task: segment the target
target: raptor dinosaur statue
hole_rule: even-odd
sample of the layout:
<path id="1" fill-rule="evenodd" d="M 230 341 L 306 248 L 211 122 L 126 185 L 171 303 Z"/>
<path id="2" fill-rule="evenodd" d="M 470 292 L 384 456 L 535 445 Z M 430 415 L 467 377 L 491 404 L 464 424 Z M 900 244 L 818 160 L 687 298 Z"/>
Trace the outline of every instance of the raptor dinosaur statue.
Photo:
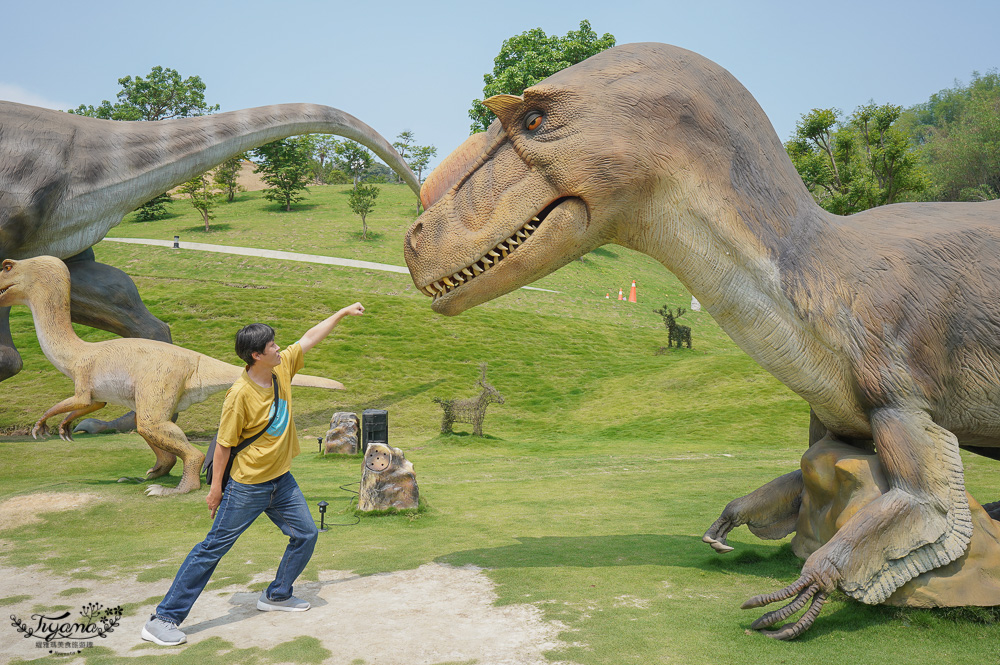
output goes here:
<path id="1" fill-rule="evenodd" d="M 499 95 L 484 102 L 499 117 L 486 132 L 472 136 L 437 167 L 421 188 L 425 211 L 408 230 L 403 251 L 415 285 L 433 299 L 433 311 L 451 316 L 534 281 L 605 243 L 615 243 L 648 254 L 674 273 L 742 350 L 808 402 L 812 410 L 811 443 L 822 441 L 875 450 L 887 483 L 885 492 L 857 511 L 805 561 L 800 578 L 782 590 L 750 599 L 744 608 L 791 600 L 753 623 L 755 629 L 775 625 L 810 604 L 800 618 L 767 634 L 792 639 L 811 626 L 829 593 L 838 588 L 863 603 L 880 603 L 910 579 L 955 561 L 967 550 L 973 530 L 959 447 L 1000 457 L 1000 202 L 895 204 L 844 217 L 825 212 L 813 201 L 758 103 L 729 72 L 698 54 L 665 44 L 620 45 L 549 77 L 518 96 Z M 802 499 L 803 475 L 799 469 L 732 503 L 703 538 L 718 551 L 727 551 L 726 534 L 736 525 L 751 524 L 756 534 L 777 539 L 793 531 Z"/>
<path id="2" fill-rule="evenodd" d="M 183 462 L 182 478 L 175 489 L 152 484 L 145 492 L 150 495 L 164 496 L 189 492 L 200 488 L 200 470 L 205 455 L 190 444 L 183 432 L 171 419 L 172 415 L 229 387 L 239 378 L 244 369 L 169 343 L 144 339 L 113 339 L 93 344 L 80 339 L 72 328 L 70 314 L 70 272 L 64 263 L 55 257 L 41 256 L 17 261 L 9 259 L 0 262 L 0 306 L 25 305 L 31 309 L 40 346 L 47 359 L 74 382 L 75 395 L 60 402 L 45 412 L 31 430 L 33 438 L 47 434 L 46 420 L 58 414 L 68 413 L 57 429 L 61 439 L 72 441 L 71 422 L 78 417 L 101 409 L 109 402 L 135 410 L 137 430 L 156 455 L 156 464 L 147 473 L 147 480 L 168 474 L 179 455 Z M 333 380 L 296 373 L 292 385 L 342 389 L 343 385 Z"/>
<path id="3" fill-rule="evenodd" d="M 148 122 L 125 122 L 95 119 L 0 100 L 0 261 L 50 254 L 66 261 L 72 278 L 71 313 L 74 322 L 106 330 L 125 337 L 140 337 L 170 342 L 169 328 L 146 309 L 131 279 L 120 270 L 97 262 L 92 249 L 127 213 L 153 197 L 245 151 L 285 137 L 313 133 L 332 133 L 357 141 L 374 151 L 419 195 L 419 183 L 405 161 L 379 133 L 355 117 L 331 107 L 311 104 L 282 104 L 196 117 Z M 20 372 L 22 362 L 9 332 L 9 308 L 0 306 L 0 382 Z"/>

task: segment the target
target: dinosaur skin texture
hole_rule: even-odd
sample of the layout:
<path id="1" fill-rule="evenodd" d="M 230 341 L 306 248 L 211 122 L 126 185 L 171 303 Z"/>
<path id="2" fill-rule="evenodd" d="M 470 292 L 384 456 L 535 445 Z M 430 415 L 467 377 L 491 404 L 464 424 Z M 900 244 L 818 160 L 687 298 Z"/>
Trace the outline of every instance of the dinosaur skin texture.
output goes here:
<path id="1" fill-rule="evenodd" d="M 77 417 L 99 410 L 109 403 L 135 409 L 137 430 L 156 455 L 156 464 L 145 474 L 148 480 L 168 474 L 179 456 L 183 462 L 182 478 L 175 489 L 153 484 L 146 489 L 147 495 L 164 496 L 189 492 L 200 488 L 200 470 L 205 455 L 190 444 L 182 430 L 171 421 L 172 415 L 229 387 L 241 376 L 243 369 L 190 350 L 161 341 L 141 339 L 114 339 L 96 343 L 85 342 L 74 333 L 70 317 L 70 272 L 62 261 L 54 257 L 41 256 L 19 261 L 5 259 L 0 266 L 0 306 L 27 305 L 32 312 L 40 345 L 47 359 L 61 372 L 73 380 L 75 391 L 73 396 L 60 402 L 45 412 L 31 430 L 34 438 L 48 434 L 47 419 L 62 412 L 68 414 L 59 425 L 58 432 L 62 440 L 71 441 L 71 423 Z M 292 380 L 293 385 L 341 389 L 343 384 L 329 379 L 298 374 Z"/>
<path id="2" fill-rule="evenodd" d="M 794 638 L 811 626 L 829 593 L 838 588 L 864 603 L 880 603 L 911 578 L 955 560 L 966 550 L 972 531 L 959 446 L 995 458 L 1000 441 L 1000 202 L 895 204 L 840 218 L 816 206 L 755 99 L 727 71 L 695 53 L 659 43 L 617 46 L 550 77 L 517 96 L 503 95 L 485 101 L 498 117 L 487 132 L 470 137 L 429 176 L 420 193 L 426 210 L 407 233 L 403 250 L 415 285 L 433 298 L 433 310 L 449 316 L 528 284 L 603 244 L 614 243 L 646 253 L 672 271 L 741 348 L 811 405 L 810 443 L 823 439 L 875 449 L 890 489 L 859 511 L 805 561 L 800 579 L 779 592 L 753 597 L 744 608 L 792 599 L 787 605 L 756 620 L 753 628 L 771 627 L 810 604 L 796 622 L 765 634 L 782 639 Z M 780 538 L 794 530 L 803 484 L 800 469 L 730 503 L 703 539 L 717 551 L 729 551 L 726 533 L 744 523 L 762 537 Z"/>
<path id="3" fill-rule="evenodd" d="M 283 104 L 197 117 L 148 122 L 120 122 L 90 118 L 0 100 L 0 260 L 49 255 L 64 259 L 72 277 L 71 320 L 124 336 L 170 341 L 169 327 L 146 310 L 132 281 L 123 271 L 96 262 L 92 248 L 133 208 L 240 153 L 281 138 L 308 133 L 330 133 L 350 138 L 370 148 L 419 193 L 419 182 L 401 157 L 381 135 L 357 118 L 331 107 L 308 104 Z M 9 332 L 9 308 L 0 306 L 0 382 L 20 372 L 22 362 Z"/>

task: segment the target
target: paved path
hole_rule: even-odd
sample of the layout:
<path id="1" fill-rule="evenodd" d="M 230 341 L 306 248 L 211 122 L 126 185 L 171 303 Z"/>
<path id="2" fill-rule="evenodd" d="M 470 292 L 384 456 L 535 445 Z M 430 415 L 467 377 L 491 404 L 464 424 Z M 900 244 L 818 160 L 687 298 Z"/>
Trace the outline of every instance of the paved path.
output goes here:
<path id="1" fill-rule="evenodd" d="M 180 249 L 185 249 L 296 261 L 383 271 L 405 274 L 409 274 L 408 268 L 402 266 L 308 254 L 263 249 L 239 247 L 182 241 L 178 243 Z M 173 247 L 173 241 L 152 239 L 134 238 L 117 238 L 105 237 L 105 241 L 168 247 Z M 523 289 L 558 293 L 560 292 L 536 287 L 524 286 Z"/>

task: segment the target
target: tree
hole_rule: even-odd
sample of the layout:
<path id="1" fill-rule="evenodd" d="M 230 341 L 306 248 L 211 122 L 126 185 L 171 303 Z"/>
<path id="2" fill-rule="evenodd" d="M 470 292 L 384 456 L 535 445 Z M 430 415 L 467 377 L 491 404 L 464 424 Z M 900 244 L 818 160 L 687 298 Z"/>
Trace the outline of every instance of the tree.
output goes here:
<path id="1" fill-rule="evenodd" d="M 142 222 L 151 221 L 162 218 L 166 215 L 166 204 L 170 202 L 172 198 L 169 193 L 163 193 L 151 199 L 134 210 L 135 214 L 135 221 Z"/>
<path id="2" fill-rule="evenodd" d="M 175 69 L 154 66 L 147 78 L 127 76 L 117 80 L 122 89 L 117 94 L 117 102 L 113 104 L 105 99 L 97 107 L 83 104 L 68 112 L 97 118 L 124 121 L 154 121 L 163 119 L 194 116 L 209 114 L 219 109 L 219 105 L 207 105 L 204 96 L 206 86 L 199 76 L 191 76 L 184 80 Z M 163 193 L 145 203 L 136 210 L 136 220 L 143 221 L 157 219 L 165 215 L 165 203 L 170 201 L 170 195 Z"/>
<path id="3" fill-rule="evenodd" d="M 968 86 L 959 85 L 931 96 L 929 102 L 911 109 L 919 123 L 911 132 L 923 143 L 922 155 L 935 185 L 934 198 L 941 200 L 982 200 L 996 197 L 1000 189 L 1000 74 L 994 71 L 982 76 L 975 72 Z"/>
<path id="4" fill-rule="evenodd" d="M 367 215 L 373 211 L 375 207 L 375 203 L 380 191 L 378 187 L 374 185 L 356 185 L 351 192 L 349 200 L 350 206 L 353 212 L 361 217 L 363 227 L 362 240 L 367 240 L 367 234 L 368 230 L 366 222 Z"/>
<path id="5" fill-rule="evenodd" d="M 581 20 L 579 30 L 568 32 L 565 37 L 549 36 L 539 27 L 505 40 L 498 55 L 494 60 L 494 71 L 484 75 L 483 99 L 499 94 L 520 95 L 527 88 L 559 71 L 588 58 L 615 45 L 615 37 L 608 32 L 599 38 L 587 20 Z M 478 99 L 474 101 L 468 115 L 472 118 L 471 133 L 485 131 L 496 117 Z"/>
<path id="6" fill-rule="evenodd" d="M 291 137 L 263 145 L 252 151 L 260 161 L 254 169 L 269 186 L 264 192 L 264 197 L 282 205 L 286 211 L 290 211 L 292 204 L 305 198 L 299 193 L 304 191 L 309 180 L 310 172 L 309 166 L 310 152 L 309 142 L 302 137 Z"/>
<path id="7" fill-rule="evenodd" d="M 210 231 L 209 220 L 214 218 L 211 211 L 215 204 L 215 199 L 218 187 L 208 180 L 207 174 L 201 174 L 181 185 L 178 189 L 178 193 L 188 195 L 192 204 L 202 215 L 206 232 Z"/>
<path id="8" fill-rule="evenodd" d="M 436 147 L 432 146 L 413 146 L 409 165 L 412 170 L 416 171 L 418 182 L 423 183 L 422 172 L 427 167 L 430 159 L 436 155 Z M 417 213 L 419 214 L 421 206 L 421 202 L 419 197 L 417 197 Z"/>
<path id="9" fill-rule="evenodd" d="M 834 109 L 814 109 L 800 118 L 793 138 L 785 144 L 785 148 L 807 187 L 821 206 L 833 213 L 844 215 L 906 199 L 920 194 L 928 185 L 927 177 L 920 165 L 913 145 L 905 133 L 894 125 L 902 113 L 902 107 L 889 104 L 880 106 L 870 103 L 860 107 L 846 121 L 840 121 L 840 112 Z"/>
<path id="10" fill-rule="evenodd" d="M 338 143 L 335 149 L 336 158 L 339 168 L 353 180 L 355 190 L 362 176 L 368 168 L 372 166 L 374 159 L 371 152 L 363 146 L 351 140 L 346 140 Z"/>
<path id="11" fill-rule="evenodd" d="M 137 120 L 154 121 L 163 119 L 204 115 L 218 110 L 220 105 L 207 105 L 204 96 L 206 86 L 199 76 L 191 76 L 184 80 L 175 69 L 154 66 L 147 78 L 126 76 L 117 80 L 122 89 L 117 93 L 118 102 L 114 104 L 104 99 L 99 106 L 82 105 L 69 112 L 98 118 L 117 120 Z"/>
<path id="12" fill-rule="evenodd" d="M 411 153 L 414 143 L 414 135 L 412 131 L 404 130 L 397 137 L 397 141 L 392 144 L 404 161 L 408 161 L 411 157 Z M 396 173 L 396 182 L 398 183 L 402 181 L 400 176 Z"/>
<path id="13" fill-rule="evenodd" d="M 232 202 L 236 193 L 240 191 L 245 191 L 245 187 L 239 184 L 238 179 L 243 167 L 243 163 L 246 159 L 246 154 L 240 154 L 229 159 L 218 166 L 214 171 L 212 177 L 212 182 L 226 194 L 227 202 Z"/>

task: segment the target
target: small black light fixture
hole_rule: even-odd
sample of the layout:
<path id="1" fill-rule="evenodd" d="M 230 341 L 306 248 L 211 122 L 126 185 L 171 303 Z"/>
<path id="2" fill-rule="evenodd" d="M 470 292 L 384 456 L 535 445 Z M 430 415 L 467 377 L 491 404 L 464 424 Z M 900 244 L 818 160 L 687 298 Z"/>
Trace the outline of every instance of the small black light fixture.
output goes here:
<path id="1" fill-rule="evenodd" d="M 179 236 L 175 234 L 173 241 L 173 249 L 179 249 Z"/>
<path id="2" fill-rule="evenodd" d="M 321 522 L 319 530 L 321 532 L 326 532 L 329 530 L 325 526 L 325 513 L 328 506 L 328 502 L 324 501 L 319 501 L 318 505 L 321 518 Z"/>
<path id="3" fill-rule="evenodd" d="M 323 451 L 323 445 L 324 437 L 317 437 L 318 449 L 318 453 L 322 453 Z"/>

